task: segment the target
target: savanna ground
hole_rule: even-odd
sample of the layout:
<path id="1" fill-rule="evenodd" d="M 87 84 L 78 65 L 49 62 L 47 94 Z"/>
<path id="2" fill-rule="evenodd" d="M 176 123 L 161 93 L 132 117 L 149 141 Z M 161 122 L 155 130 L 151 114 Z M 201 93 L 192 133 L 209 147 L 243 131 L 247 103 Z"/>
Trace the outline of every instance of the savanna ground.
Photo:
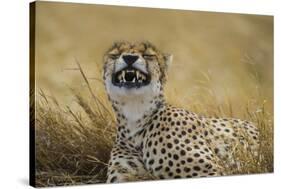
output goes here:
<path id="1" fill-rule="evenodd" d="M 68 185 L 105 182 L 106 169 L 110 151 L 114 141 L 116 128 L 114 115 L 108 101 L 102 81 L 102 57 L 107 48 L 116 40 L 122 40 L 135 41 L 146 40 L 150 41 L 163 51 L 174 55 L 174 62 L 170 65 L 168 81 L 165 90 L 167 101 L 172 104 L 206 116 L 231 117 L 244 119 L 255 122 L 261 133 L 260 139 L 261 143 L 258 158 L 254 159 L 251 153 L 236 148 L 232 152 L 236 160 L 242 162 L 242 169 L 225 170 L 231 174 L 264 173 L 273 171 L 273 18 L 269 16 L 243 15 L 185 11 L 130 8 L 41 2 L 37 3 L 36 25 L 35 76 L 36 81 L 35 94 L 36 168 L 36 186 Z"/>

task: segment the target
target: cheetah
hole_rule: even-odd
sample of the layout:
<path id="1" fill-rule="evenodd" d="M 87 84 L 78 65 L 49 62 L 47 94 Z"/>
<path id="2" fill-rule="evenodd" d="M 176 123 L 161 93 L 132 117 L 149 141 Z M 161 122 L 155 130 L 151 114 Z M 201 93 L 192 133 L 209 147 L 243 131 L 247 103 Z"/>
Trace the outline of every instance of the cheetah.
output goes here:
<path id="1" fill-rule="evenodd" d="M 117 42 L 105 53 L 104 60 L 103 78 L 106 90 L 116 116 L 117 124 L 117 137 L 111 153 L 108 165 L 107 178 L 107 183 L 122 182 L 131 181 L 130 175 L 133 175 L 141 180 L 145 178 L 165 179 L 178 178 L 203 177 L 224 175 L 224 168 L 218 163 L 218 159 L 228 160 L 231 154 L 230 149 L 234 144 L 241 145 L 246 149 L 257 150 L 259 144 L 258 140 L 259 134 L 258 130 L 253 123 L 233 118 L 215 118 L 205 117 L 187 110 L 170 105 L 165 101 L 164 94 L 164 85 L 166 81 L 168 65 L 172 62 L 172 55 L 162 53 L 154 46 L 149 42 L 140 42 L 136 43 L 124 42 Z"/>

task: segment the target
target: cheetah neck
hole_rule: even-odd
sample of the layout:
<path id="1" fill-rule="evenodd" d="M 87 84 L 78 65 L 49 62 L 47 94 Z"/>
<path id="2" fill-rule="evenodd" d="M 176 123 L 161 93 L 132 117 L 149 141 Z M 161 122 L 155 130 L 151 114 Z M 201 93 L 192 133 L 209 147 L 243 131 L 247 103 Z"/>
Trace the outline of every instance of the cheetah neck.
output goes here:
<path id="1" fill-rule="evenodd" d="M 151 97 L 147 96 L 142 98 L 130 99 L 126 99 L 126 101 L 122 102 L 118 102 L 118 105 L 114 104 L 113 105 L 117 118 L 118 125 L 118 129 L 117 138 L 129 139 L 135 138 L 136 134 L 142 130 L 144 129 L 145 125 L 153 113 L 160 107 L 165 105 L 165 101 L 163 95 L 160 95 L 156 97 Z"/>

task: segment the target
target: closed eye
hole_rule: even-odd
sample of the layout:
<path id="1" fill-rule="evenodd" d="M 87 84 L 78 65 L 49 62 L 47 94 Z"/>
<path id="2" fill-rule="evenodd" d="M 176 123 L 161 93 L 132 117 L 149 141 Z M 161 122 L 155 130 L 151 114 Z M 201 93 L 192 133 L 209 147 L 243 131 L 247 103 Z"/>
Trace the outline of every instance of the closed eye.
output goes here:
<path id="1" fill-rule="evenodd" d="M 109 56 L 108 54 L 109 58 L 114 59 L 116 59 L 120 57 L 120 54 L 109 54 Z"/>
<path id="2" fill-rule="evenodd" d="M 143 58 L 146 59 L 152 59 L 156 57 L 156 55 L 152 54 L 143 54 Z"/>

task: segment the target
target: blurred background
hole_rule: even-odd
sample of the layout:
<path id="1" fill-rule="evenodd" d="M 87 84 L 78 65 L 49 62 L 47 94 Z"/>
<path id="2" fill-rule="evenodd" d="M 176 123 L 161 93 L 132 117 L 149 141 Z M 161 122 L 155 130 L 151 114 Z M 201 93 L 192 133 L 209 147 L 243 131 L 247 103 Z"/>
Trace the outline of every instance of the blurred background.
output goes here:
<path id="1" fill-rule="evenodd" d="M 95 93 L 108 105 L 101 75 L 103 63 L 102 58 L 106 50 L 111 46 L 114 41 L 124 40 L 132 42 L 136 41 L 147 40 L 151 42 L 163 52 L 173 54 L 174 60 L 169 69 L 166 90 L 167 100 L 173 104 L 206 114 L 243 117 L 246 108 L 254 101 L 265 105 L 271 114 L 273 109 L 273 16 L 267 16 L 191 11 L 109 6 L 65 3 L 37 2 L 36 13 L 36 74 L 36 90 L 44 90 L 46 94 L 56 97 L 60 104 L 76 107 L 70 89 L 74 89 L 86 94 L 86 85 L 77 67 L 75 59 L 79 62 L 87 77 Z"/>

